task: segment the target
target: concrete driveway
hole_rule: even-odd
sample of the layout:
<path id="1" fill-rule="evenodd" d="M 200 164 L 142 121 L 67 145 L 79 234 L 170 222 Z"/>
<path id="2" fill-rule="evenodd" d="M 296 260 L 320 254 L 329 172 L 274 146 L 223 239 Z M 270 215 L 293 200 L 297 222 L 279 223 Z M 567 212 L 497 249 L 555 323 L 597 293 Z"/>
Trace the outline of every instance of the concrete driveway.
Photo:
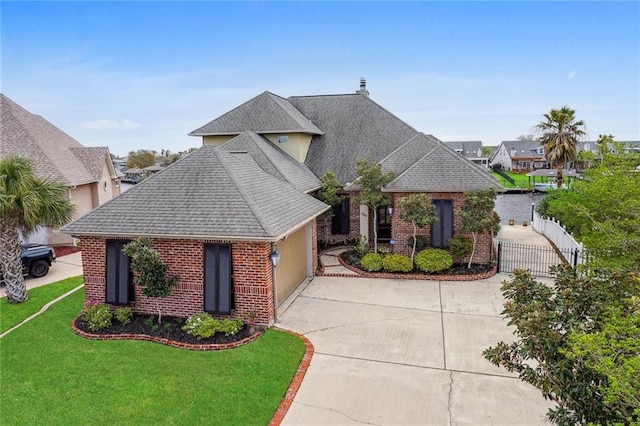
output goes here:
<path id="1" fill-rule="evenodd" d="M 514 337 L 501 316 L 503 301 L 500 291 L 500 282 L 509 276 L 500 274 L 489 279 L 471 282 L 421 281 L 333 277 L 315 277 L 279 318 L 278 326 L 305 335 L 314 345 L 315 353 L 303 382 L 283 423 L 289 425 L 450 425 L 537 425 L 546 423 L 545 414 L 549 406 L 538 390 L 485 360 L 481 354 L 485 348 L 501 340 L 509 341 Z"/>

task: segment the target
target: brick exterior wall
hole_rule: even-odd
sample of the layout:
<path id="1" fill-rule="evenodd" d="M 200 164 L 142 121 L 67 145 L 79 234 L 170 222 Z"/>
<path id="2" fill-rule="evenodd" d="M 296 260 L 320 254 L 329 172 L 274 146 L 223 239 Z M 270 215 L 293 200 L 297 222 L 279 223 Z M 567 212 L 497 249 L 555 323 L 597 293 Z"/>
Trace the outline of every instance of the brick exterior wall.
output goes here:
<path id="1" fill-rule="evenodd" d="M 248 312 L 256 312 L 256 324 L 271 325 L 275 319 L 274 310 L 272 266 L 269 257 L 271 250 L 271 244 L 267 242 L 200 241 L 181 239 L 153 239 L 152 244 L 154 249 L 158 251 L 162 260 L 169 266 L 169 275 L 178 274 L 180 278 L 169 297 L 160 300 L 160 309 L 164 315 L 186 317 L 203 311 L 204 243 L 232 243 L 232 264 L 234 279 L 235 307 L 230 316 L 246 318 Z M 106 240 L 118 238 L 93 237 L 80 237 L 85 283 L 86 299 L 105 302 L 106 250 Z M 140 287 L 135 286 L 135 300 L 131 305 L 135 313 L 143 314 L 157 314 L 157 300 L 142 296 Z"/>
<path id="2" fill-rule="evenodd" d="M 348 235 L 332 235 L 331 230 L 331 218 L 323 217 L 318 218 L 318 239 L 325 245 L 331 245 L 344 244 L 358 240 L 360 231 L 360 207 L 355 200 L 357 193 L 350 193 L 350 231 Z M 413 224 L 400 220 L 397 208 L 398 200 L 413 193 L 391 193 L 395 210 L 392 219 L 392 237 L 395 241 L 394 252 L 407 255 L 411 254 L 409 243 L 413 234 Z M 487 263 L 491 261 L 492 234 L 488 232 L 479 236 L 473 261 L 477 263 Z M 453 200 L 454 220 L 454 235 L 461 235 L 457 230 L 460 225 L 460 219 L 454 214 L 464 204 L 464 194 L 460 192 L 446 192 L 444 193 L 427 193 L 433 199 L 448 199 Z M 417 235 L 430 238 L 431 226 L 422 229 L 418 228 Z M 391 248 L 387 243 L 379 246 L 387 250 Z M 370 218 L 374 217 L 370 211 Z"/>
<path id="3" fill-rule="evenodd" d="M 342 194 L 349 197 L 349 234 L 332 234 L 332 218 L 325 215 L 321 216 L 316 219 L 317 227 L 317 239 L 325 245 L 341 245 L 350 244 L 354 241 L 358 240 L 360 231 L 359 227 L 360 221 L 360 211 L 359 206 L 355 200 L 356 193 L 350 193 L 346 194 Z"/>

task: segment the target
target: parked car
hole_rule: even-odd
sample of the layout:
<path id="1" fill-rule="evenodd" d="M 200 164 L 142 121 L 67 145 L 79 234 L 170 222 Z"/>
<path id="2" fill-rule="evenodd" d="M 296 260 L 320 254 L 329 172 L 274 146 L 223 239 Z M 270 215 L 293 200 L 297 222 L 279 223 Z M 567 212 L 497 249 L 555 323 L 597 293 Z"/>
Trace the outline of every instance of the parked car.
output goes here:
<path id="1" fill-rule="evenodd" d="M 39 244 L 26 244 L 21 246 L 22 271 L 25 276 L 29 275 L 35 278 L 43 277 L 48 274 L 49 269 L 56 260 L 55 251 L 51 246 Z M 0 271 L 0 283 L 4 285 L 3 271 Z"/>

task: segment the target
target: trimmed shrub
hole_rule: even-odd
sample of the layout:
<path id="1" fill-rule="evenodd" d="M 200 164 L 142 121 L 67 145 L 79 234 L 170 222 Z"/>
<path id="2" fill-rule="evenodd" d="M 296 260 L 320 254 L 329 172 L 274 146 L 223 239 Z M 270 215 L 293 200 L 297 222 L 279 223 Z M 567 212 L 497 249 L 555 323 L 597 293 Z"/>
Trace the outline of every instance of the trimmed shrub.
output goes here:
<path id="1" fill-rule="evenodd" d="M 441 249 L 425 249 L 417 254 L 415 261 L 417 268 L 426 273 L 434 273 L 443 271 L 449 269 L 453 264 L 453 259 L 450 253 Z"/>
<path id="2" fill-rule="evenodd" d="M 208 338 L 214 335 L 219 329 L 219 322 L 208 314 L 203 312 L 192 316 L 188 318 L 185 324 L 182 328 L 185 331 L 198 339 Z"/>
<path id="3" fill-rule="evenodd" d="M 382 265 L 385 271 L 390 272 L 409 272 L 413 270 L 413 265 L 411 259 L 407 256 L 399 254 L 391 254 L 386 256 L 382 260 Z"/>
<path id="4" fill-rule="evenodd" d="M 132 308 L 128 307 L 120 307 L 116 309 L 115 316 L 118 321 L 122 324 L 129 324 L 133 315 L 133 313 Z"/>
<path id="5" fill-rule="evenodd" d="M 416 252 L 419 252 L 429 247 L 430 245 L 430 241 L 428 236 L 421 235 L 417 235 L 415 239 L 416 241 Z M 408 242 L 408 246 L 409 248 L 413 248 L 413 240 L 414 240 L 413 236 L 409 238 Z"/>
<path id="6" fill-rule="evenodd" d="M 380 271 L 383 267 L 383 260 L 381 254 L 372 253 L 368 253 L 362 258 L 361 263 L 362 268 L 366 271 L 373 272 Z"/>
<path id="7" fill-rule="evenodd" d="M 473 241 L 470 237 L 464 236 L 455 236 L 450 238 L 448 242 L 449 242 L 450 251 L 454 259 L 459 261 L 468 256 L 472 253 L 473 247 Z"/>
<path id="8" fill-rule="evenodd" d="M 82 315 L 82 318 L 87 322 L 87 326 L 93 331 L 97 331 L 112 325 L 112 314 L 109 308 L 106 304 L 99 304 L 96 302 L 86 302 Z"/>
<path id="9" fill-rule="evenodd" d="M 367 240 L 364 236 L 361 235 L 358 240 L 357 244 L 355 244 L 353 248 L 353 252 L 361 258 L 362 258 L 370 252 L 369 247 Z"/>
<path id="10" fill-rule="evenodd" d="M 217 331 L 224 333 L 226 337 L 237 334 L 241 330 L 244 325 L 244 321 L 241 319 L 231 319 L 227 318 L 221 320 Z"/>

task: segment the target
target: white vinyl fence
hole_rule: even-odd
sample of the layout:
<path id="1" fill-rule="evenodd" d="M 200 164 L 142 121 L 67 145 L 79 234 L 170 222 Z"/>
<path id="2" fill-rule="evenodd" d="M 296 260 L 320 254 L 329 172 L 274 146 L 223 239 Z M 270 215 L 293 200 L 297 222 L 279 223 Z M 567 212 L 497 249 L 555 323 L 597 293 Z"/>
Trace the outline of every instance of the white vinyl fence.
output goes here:
<path id="1" fill-rule="evenodd" d="M 553 219 L 547 219 L 543 218 L 534 210 L 533 219 L 533 227 L 535 231 L 543 235 L 552 242 L 553 242 L 567 262 L 574 267 L 585 263 L 585 253 L 583 244 L 576 241 L 570 233 L 557 221 Z"/>

